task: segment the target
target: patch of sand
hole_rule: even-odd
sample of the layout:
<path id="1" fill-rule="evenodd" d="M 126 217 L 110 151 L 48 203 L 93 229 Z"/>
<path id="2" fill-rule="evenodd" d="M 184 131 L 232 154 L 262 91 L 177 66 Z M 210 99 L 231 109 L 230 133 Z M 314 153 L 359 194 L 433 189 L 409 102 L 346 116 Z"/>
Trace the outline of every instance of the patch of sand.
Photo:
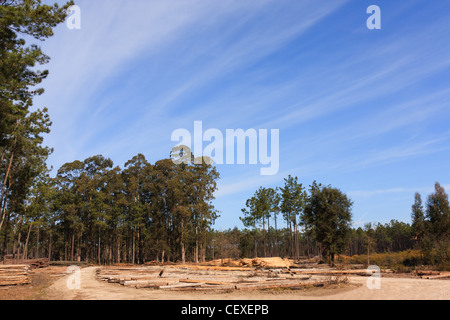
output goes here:
<path id="1" fill-rule="evenodd" d="M 89 267 L 81 269 L 80 290 L 70 290 L 67 285 L 68 276 L 59 279 L 46 290 L 46 299 L 55 300 L 182 300 L 450 300 L 450 280 L 430 280 L 392 277 L 386 278 L 381 278 L 381 289 L 370 290 L 367 285 L 368 277 L 349 277 L 349 284 L 342 286 L 319 288 L 295 291 L 261 291 L 243 292 L 237 291 L 222 293 L 183 292 L 146 289 L 138 289 L 126 287 L 116 284 L 111 284 L 99 281 L 95 276 L 98 267 Z"/>

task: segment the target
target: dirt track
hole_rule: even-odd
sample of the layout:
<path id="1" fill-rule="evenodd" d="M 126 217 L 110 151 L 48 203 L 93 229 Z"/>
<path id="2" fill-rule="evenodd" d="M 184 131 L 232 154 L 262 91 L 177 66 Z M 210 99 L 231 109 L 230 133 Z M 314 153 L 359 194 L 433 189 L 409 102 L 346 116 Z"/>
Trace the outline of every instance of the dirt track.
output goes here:
<path id="1" fill-rule="evenodd" d="M 240 292 L 207 294 L 196 292 L 169 292 L 157 290 L 137 289 L 101 282 L 95 279 L 95 272 L 98 267 L 89 267 L 81 270 L 81 285 L 79 290 L 70 290 L 67 286 L 68 275 L 56 281 L 47 291 L 46 299 L 57 300 L 176 300 L 275 300 L 279 299 L 286 300 L 386 300 L 412 300 L 416 299 L 425 300 L 450 300 L 450 280 L 429 280 L 405 278 L 381 278 L 381 290 L 369 290 L 366 285 L 368 277 L 350 277 L 350 284 L 344 288 L 332 289 L 317 288 L 311 291 L 307 290 L 277 293 L 269 292 Z"/>

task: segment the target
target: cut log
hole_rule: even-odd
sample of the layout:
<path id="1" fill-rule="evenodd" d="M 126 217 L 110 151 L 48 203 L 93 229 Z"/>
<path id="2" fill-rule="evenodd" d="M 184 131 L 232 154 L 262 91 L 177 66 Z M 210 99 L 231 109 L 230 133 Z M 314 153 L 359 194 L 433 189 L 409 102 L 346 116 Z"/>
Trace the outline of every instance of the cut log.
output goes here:
<path id="1" fill-rule="evenodd" d="M 450 278 L 450 272 L 446 273 L 442 273 L 438 275 L 423 276 L 422 278 L 427 279 L 441 279 Z"/>
<path id="2" fill-rule="evenodd" d="M 205 284 L 204 286 L 192 288 L 192 290 L 197 291 L 222 291 L 227 290 L 225 291 L 235 290 L 237 289 L 236 285 L 229 284 L 221 285 L 211 285 Z"/>
<path id="3" fill-rule="evenodd" d="M 375 273 L 375 270 L 358 269 L 356 270 L 328 270 L 330 269 L 316 270 L 306 269 L 304 270 L 298 269 L 294 271 L 292 269 L 290 273 L 297 274 L 320 275 L 362 275 L 364 276 L 369 275 Z"/>
<path id="4" fill-rule="evenodd" d="M 8 269 L 6 270 L 13 269 L 28 269 L 29 267 L 28 265 L 22 264 L 20 265 L 0 265 L 0 269 Z"/>
<path id="5" fill-rule="evenodd" d="M 440 275 L 440 272 L 439 271 L 423 270 L 419 270 L 415 272 L 418 273 L 416 274 L 420 276 L 429 275 Z"/>
<path id="6" fill-rule="evenodd" d="M 181 283 L 190 283 L 197 284 L 202 283 L 208 285 L 231 285 L 234 283 L 235 283 L 233 280 L 229 281 L 217 281 L 205 279 L 197 279 L 199 280 L 193 279 L 182 279 L 178 281 Z"/>
<path id="7" fill-rule="evenodd" d="M 8 286 L 21 285 L 30 283 L 30 280 L 28 276 L 29 269 L 29 265 L 0 265 L 0 286 Z"/>
<path id="8" fill-rule="evenodd" d="M 323 285 L 325 283 L 322 281 L 320 282 L 318 281 L 314 282 L 295 283 L 275 284 L 258 284 L 252 285 L 254 284 L 246 285 L 236 285 L 236 289 L 239 290 L 261 290 L 274 289 L 293 288 L 297 288 L 311 286 Z"/>
<path id="9" fill-rule="evenodd" d="M 205 285 L 205 283 L 186 283 L 184 284 L 173 285 L 161 286 L 158 288 L 163 289 L 181 289 L 188 288 L 199 287 L 203 285 Z"/>

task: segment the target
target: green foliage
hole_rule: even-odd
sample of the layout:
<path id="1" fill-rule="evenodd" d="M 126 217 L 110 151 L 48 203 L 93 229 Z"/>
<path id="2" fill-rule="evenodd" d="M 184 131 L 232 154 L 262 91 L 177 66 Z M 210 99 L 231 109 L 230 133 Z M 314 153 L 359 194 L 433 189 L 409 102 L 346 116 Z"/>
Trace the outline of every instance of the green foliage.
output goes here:
<path id="1" fill-rule="evenodd" d="M 305 209 L 305 220 L 308 225 L 312 226 L 315 238 L 323 247 L 323 256 L 334 264 L 334 256 L 341 253 L 345 250 L 348 243 L 348 236 L 350 231 L 352 214 L 351 215 L 352 202 L 345 194 L 338 189 L 313 185 L 311 188 L 308 203 Z"/>
<path id="2" fill-rule="evenodd" d="M 42 41 L 53 35 L 53 28 L 65 20 L 67 8 L 73 3 L 69 2 L 63 6 L 42 4 L 40 0 L 0 0 L 0 191 L 0 231 L 4 228 L 5 239 L 11 227 L 13 218 L 17 225 L 13 230 L 13 237 L 21 228 L 23 223 L 40 228 L 44 222 L 41 214 L 36 211 L 43 206 L 28 206 L 30 198 L 37 199 L 36 190 L 42 190 L 42 181 L 47 173 L 46 160 L 52 150 L 42 145 L 43 141 L 43 134 L 49 133 L 51 124 L 47 109 L 31 111 L 34 96 L 43 94 L 44 90 L 38 87 L 48 75 L 48 70 L 38 70 L 38 66 L 48 63 L 49 59 L 36 44 L 26 42 L 35 40 Z M 3 256 L 7 250 L 7 240 L 3 246 Z M 29 243 L 29 232 L 25 243 Z"/>
<path id="3" fill-rule="evenodd" d="M 417 192 L 415 196 L 415 201 L 412 207 L 413 229 L 417 247 L 421 250 L 422 258 L 422 262 L 425 264 L 439 265 L 441 269 L 448 269 L 450 265 L 450 208 L 448 195 L 440 184 L 436 182 L 435 187 L 435 191 L 428 196 L 424 212 L 420 196 Z"/>
<path id="4" fill-rule="evenodd" d="M 254 196 L 246 201 L 246 208 L 241 210 L 244 216 L 240 218 L 246 228 L 253 228 L 253 232 L 256 233 L 259 231 L 259 227 L 262 226 L 263 251 L 263 255 L 267 257 L 266 246 L 266 224 L 270 230 L 270 218 L 273 216 L 275 224 L 275 239 L 277 238 L 277 234 L 276 230 L 277 226 L 276 218 L 280 210 L 279 205 L 281 198 L 277 191 L 271 188 L 263 188 L 261 187 L 255 194 Z M 257 244 L 258 242 L 256 237 L 254 237 L 254 256 L 258 256 Z"/>
<path id="5" fill-rule="evenodd" d="M 370 264 L 380 266 L 378 267 L 388 268 L 394 271 L 405 272 L 411 271 L 421 264 L 421 255 L 419 251 L 415 250 L 409 250 L 405 251 L 395 252 L 375 253 L 370 256 Z M 351 257 L 345 256 L 339 257 L 340 261 L 346 263 L 358 264 L 362 264 L 367 265 L 367 255 L 355 255 Z"/>
<path id="6" fill-rule="evenodd" d="M 276 214 L 281 211 L 288 226 L 289 234 L 287 238 L 289 255 L 299 258 L 301 253 L 300 246 L 300 235 L 299 226 L 303 226 L 308 256 L 312 253 L 311 242 L 318 241 L 321 245 L 322 253 L 327 259 L 334 260 L 334 255 L 341 253 L 346 249 L 350 230 L 352 202 L 340 190 L 329 187 L 323 187 L 315 182 L 311 185 L 309 196 L 297 177 L 289 176 L 285 181 L 285 186 L 276 190 L 272 189 L 260 188 L 253 197 L 247 200 L 246 208 L 242 209 L 243 217 L 240 218 L 246 228 L 253 228 L 254 256 L 258 255 L 258 243 L 259 227 L 262 222 L 262 238 L 263 252 L 265 256 L 267 252 L 265 221 L 269 225 L 272 212 L 276 224 Z M 275 226 L 274 233 L 276 251 L 280 254 L 279 245 L 279 233 Z M 270 236 L 270 226 L 268 232 Z"/>
<path id="7" fill-rule="evenodd" d="M 210 227 L 217 217 L 217 213 L 211 203 L 216 187 L 216 181 L 219 177 L 214 167 L 206 163 L 175 164 L 169 159 L 160 160 L 153 165 L 146 161 L 143 155 L 139 154 L 126 163 L 123 170 L 113 166 L 112 160 L 99 156 L 91 157 L 82 162 L 77 161 L 63 165 L 58 172 L 55 205 L 62 236 L 71 235 L 71 258 L 86 259 L 95 259 L 98 263 L 127 261 L 133 263 L 142 263 L 150 259 L 178 259 L 185 261 L 186 252 L 192 249 L 195 253 L 194 260 L 205 259 L 205 253 Z M 87 243 L 96 243 L 96 252 Z M 65 251 L 60 248 L 59 254 Z"/>

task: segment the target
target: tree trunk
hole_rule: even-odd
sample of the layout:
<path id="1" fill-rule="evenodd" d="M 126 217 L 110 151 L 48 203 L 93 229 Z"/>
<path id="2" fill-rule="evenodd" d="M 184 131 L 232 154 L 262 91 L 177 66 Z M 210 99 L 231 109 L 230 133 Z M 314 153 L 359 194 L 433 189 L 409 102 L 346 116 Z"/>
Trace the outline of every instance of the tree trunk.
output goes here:
<path id="1" fill-rule="evenodd" d="M 17 234 L 18 232 L 17 243 L 17 247 L 15 246 L 13 250 L 13 257 L 16 264 L 16 261 L 20 254 L 21 237 L 21 233 L 20 231 L 23 219 L 22 216 L 19 221 L 18 226 L 16 226 Z"/>
<path id="2" fill-rule="evenodd" d="M 185 246 L 183 237 L 184 229 L 184 223 L 182 219 L 181 220 L 181 233 L 180 237 L 181 247 L 181 256 L 182 264 L 184 264 L 186 263 L 185 258 Z"/>
<path id="3" fill-rule="evenodd" d="M 28 244 L 31 231 L 32 227 L 32 223 L 30 220 L 30 225 L 27 236 L 24 249 L 22 260 L 23 260 L 27 259 L 28 249 Z"/>
<path id="4" fill-rule="evenodd" d="M 135 233 L 133 229 L 132 234 L 132 263 L 134 266 L 135 262 Z"/>
<path id="5" fill-rule="evenodd" d="M 2 228 L 2 226 L 3 225 L 6 215 L 6 210 L 5 210 L 7 202 L 6 196 L 2 205 L 1 201 L 0 204 L 0 212 L 4 212 L 5 214 L 0 214 L 1 219 L 0 224 L 0 232 Z"/>
<path id="6" fill-rule="evenodd" d="M 3 249 L 3 260 L 4 264 L 6 264 L 7 246 L 7 242 L 8 228 L 9 224 L 10 214 L 8 214 L 6 223 L 5 228 L 4 238 Z"/>
<path id="7" fill-rule="evenodd" d="M 50 232 L 49 241 L 48 254 L 48 258 L 50 262 L 52 259 L 52 235 Z"/>
<path id="8" fill-rule="evenodd" d="M 76 253 L 77 261 L 80 262 L 81 260 L 81 236 L 80 231 L 77 236 L 77 248 Z"/>
<path id="9" fill-rule="evenodd" d="M 183 240 L 181 243 L 181 256 L 182 264 L 185 264 L 186 263 L 185 256 L 185 246 Z"/>
<path id="10" fill-rule="evenodd" d="M 72 232 L 71 247 L 71 260 L 69 261 L 74 261 L 74 254 L 75 238 L 75 231 Z"/>
<path id="11" fill-rule="evenodd" d="M 254 258 L 257 258 L 258 254 L 257 253 L 257 235 L 256 220 L 254 223 L 254 233 L 255 231 L 254 238 Z"/>
<path id="12" fill-rule="evenodd" d="M 117 248 L 117 261 L 115 262 L 119 263 L 121 262 L 120 255 L 120 240 L 118 236 L 116 240 Z"/>
<path id="13" fill-rule="evenodd" d="M 38 224 L 37 228 L 36 243 L 36 257 L 34 258 L 38 259 L 40 258 L 39 253 L 39 244 L 40 238 L 39 240 L 40 234 L 40 227 Z"/>
<path id="14" fill-rule="evenodd" d="M 307 244 L 307 250 L 308 258 L 311 258 L 310 249 L 310 241 L 308 233 L 306 236 Z"/>
<path id="15" fill-rule="evenodd" d="M 290 242 L 289 244 L 290 256 L 293 257 L 294 257 L 294 236 L 292 228 L 292 222 L 290 218 L 289 223 L 289 231 L 290 229 L 289 242 Z"/>
<path id="16" fill-rule="evenodd" d="M 140 264 L 141 264 L 142 260 L 142 254 L 141 237 L 141 227 L 138 227 L 137 232 L 137 244 L 138 242 L 137 251 L 137 263 Z"/>
<path id="17" fill-rule="evenodd" d="M 198 234 L 198 229 L 196 226 L 195 231 L 195 240 L 194 257 L 195 263 L 199 263 L 199 251 Z"/>
<path id="18" fill-rule="evenodd" d="M 265 219 L 263 215 L 263 253 L 264 257 L 267 257 L 266 246 L 266 240 L 265 223 Z"/>
<path id="19" fill-rule="evenodd" d="M 280 256 L 278 243 L 277 226 L 277 216 L 278 215 L 274 214 L 275 226 L 274 224 L 275 228 L 275 243 L 276 255 L 277 257 Z"/>
<path id="20" fill-rule="evenodd" d="M 6 205 L 5 192 L 6 194 L 6 187 L 11 169 L 14 156 L 14 151 L 12 151 L 11 154 L 10 159 L 7 170 L 5 175 L 0 198 L 0 215 L 2 218 L 1 222 L 0 223 L 0 232 L 1 230 L 5 215 L 4 217 L 4 215 L 5 205 L 2 205 L 4 200 Z M 15 146 L 17 139 L 15 136 L 14 145 Z"/>
<path id="21" fill-rule="evenodd" d="M 98 229 L 98 252 L 97 256 L 98 264 L 101 265 L 101 239 L 100 226 Z"/>

